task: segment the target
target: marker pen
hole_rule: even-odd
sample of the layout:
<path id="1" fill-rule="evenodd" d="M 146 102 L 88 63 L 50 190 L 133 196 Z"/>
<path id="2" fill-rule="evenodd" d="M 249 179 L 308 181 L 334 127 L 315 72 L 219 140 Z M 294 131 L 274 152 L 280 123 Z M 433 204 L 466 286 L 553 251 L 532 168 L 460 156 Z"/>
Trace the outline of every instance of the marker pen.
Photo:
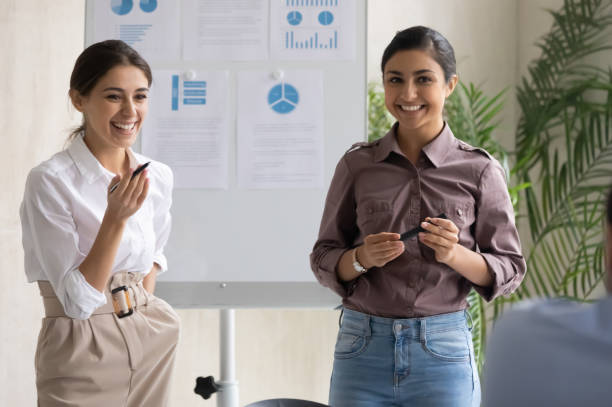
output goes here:
<path id="1" fill-rule="evenodd" d="M 146 162 L 146 163 L 142 165 L 134 171 L 130 179 L 131 180 L 132 179 L 146 168 L 150 163 L 151 162 Z M 109 193 L 112 193 L 118 186 L 120 182 L 115 183 L 110 189 Z"/>
<path id="2" fill-rule="evenodd" d="M 420 225 L 400 235 L 400 240 L 407 240 L 412 238 L 418 235 L 418 233 L 422 232 L 426 232 L 425 228 L 424 230 Z M 443 213 L 431 218 L 437 218 L 448 219 L 446 215 Z"/>

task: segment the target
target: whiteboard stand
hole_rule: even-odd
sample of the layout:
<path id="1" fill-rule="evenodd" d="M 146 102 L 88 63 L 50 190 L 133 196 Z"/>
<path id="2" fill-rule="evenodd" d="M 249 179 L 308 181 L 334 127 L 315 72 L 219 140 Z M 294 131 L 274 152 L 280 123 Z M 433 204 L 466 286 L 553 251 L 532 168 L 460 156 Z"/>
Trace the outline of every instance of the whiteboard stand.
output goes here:
<path id="1" fill-rule="evenodd" d="M 217 394 L 217 407 L 239 407 L 239 394 L 238 383 L 235 377 L 235 313 L 234 309 L 220 309 L 220 379 L 217 383 L 219 387 Z"/>

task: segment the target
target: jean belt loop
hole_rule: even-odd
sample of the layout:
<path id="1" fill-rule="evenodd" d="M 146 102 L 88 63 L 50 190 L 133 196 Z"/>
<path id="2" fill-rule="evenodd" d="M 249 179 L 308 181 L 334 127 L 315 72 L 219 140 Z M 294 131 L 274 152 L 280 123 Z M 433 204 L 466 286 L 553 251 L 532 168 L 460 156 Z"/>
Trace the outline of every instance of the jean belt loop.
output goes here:
<path id="1" fill-rule="evenodd" d="M 342 321 L 344 313 L 344 307 L 341 306 L 339 307 L 341 312 L 340 311 L 338 322 L 339 328 L 343 327 L 342 326 Z"/>
<path id="2" fill-rule="evenodd" d="M 373 322 L 371 316 L 369 315 L 367 315 L 365 322 L 365 335 L 366 337 L 370 337 L 372 333 L 372 328 L 371 326 Z"/>
<path id="3" fill-rule="evenodd" d="M 474 326 L 473 320 L 470 312 L 466 309 L 467 310 L 464 310 L 466 320 L 469 332 L 470 330 L 471 332 Z"/>
<path id="4" fill-rule="evenodd" d="M 419 339 L 421 343 L 425 343 L 426 341 L 426 331 L 427 327 L 426 318 L 421 318 L 418 320 L 420 325 L 420 330 Z"/>

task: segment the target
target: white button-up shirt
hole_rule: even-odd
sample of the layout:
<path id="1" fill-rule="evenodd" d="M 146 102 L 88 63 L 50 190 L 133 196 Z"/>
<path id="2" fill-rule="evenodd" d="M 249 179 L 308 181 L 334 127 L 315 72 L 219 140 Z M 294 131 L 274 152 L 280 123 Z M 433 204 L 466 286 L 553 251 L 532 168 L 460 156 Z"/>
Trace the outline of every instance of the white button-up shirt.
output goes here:
<path id="1" fill-rule="evenodd" d="M 84 143 L 82 136 L 77 136 L 66 150 L 60 152 L 31 170 L 27 179 L 23 201 L 20 210 L 25 261 L 25 271 L 29 282 L 41 280 L 50 282 L 67 315 L 73 318 L 86 319 L 99 307 L 106 303 L 106 296 L 90 285 L 78 269 L 90 250 L 99 230 L 107 205 L 107 191 L 114 174 L 103 167 Z M 171 169 L 166 165 L 128 151 L 131 169 L 147 161 L 152 161 L 148 168 L 149 184 L 148 195 L 141 208 L 128 219 L 112 269 L 113 273 L 120 271 L 137 272 L 147 274 L 156 262 L 163 273 L 168 267 L 163 251 L 169 235 L 171 223 L 170 211 L 173 177 Z"/>

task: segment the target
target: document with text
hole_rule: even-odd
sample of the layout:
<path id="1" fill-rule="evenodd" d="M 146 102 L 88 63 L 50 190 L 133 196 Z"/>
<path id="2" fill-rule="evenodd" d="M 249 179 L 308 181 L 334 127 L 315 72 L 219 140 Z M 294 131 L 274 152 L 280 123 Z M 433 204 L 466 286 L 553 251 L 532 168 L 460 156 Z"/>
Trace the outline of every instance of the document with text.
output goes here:
<path id="1" fill-rule="evenodd" d="M 229 72 L 225 71 L 195 72 L 191 71 L 186 73 L 180 71 L 158 70 L 154 72 L 155 80 L 150 93 L 149 112 L 143 128 L 142 153 L 171 166 L 174 173 L 176 188 L 213 188 L 226 189 L 228 185 L 228 145 L 227 140 L 229 136 L 228 81 Z"/>
<path id="2" fill-rule="evenodd" d="M 290 71 L 282 72 L 282 78 L 265 71 L 250 72 L 244 71 L 238 74 L 237 134 L 238 184 L 241 188 L 258 189 L 297 188 L 321 188 L 323 184 L 323 126 L 324 122 L 323 107 L 323 73 L 316 71 Z"/>

